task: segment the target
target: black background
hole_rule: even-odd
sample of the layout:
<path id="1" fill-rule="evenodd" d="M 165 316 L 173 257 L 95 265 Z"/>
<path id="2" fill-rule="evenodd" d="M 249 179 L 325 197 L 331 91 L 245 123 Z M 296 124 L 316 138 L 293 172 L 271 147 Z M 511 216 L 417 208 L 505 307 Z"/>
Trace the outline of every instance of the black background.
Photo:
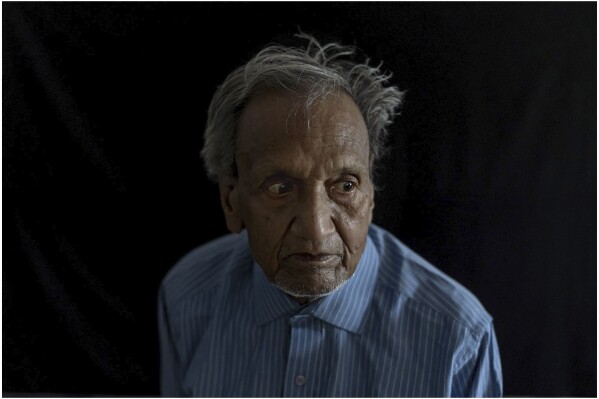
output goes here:
<path id="1" fill-rule="evenodd" d="M 504 371 L 505 394 L 519 396 L 596 396 L 596 3 L 370 3 L 3 3 L 3 394 L 124 395 L 158 395 L 157 369 L 156 292 L 161 277 L 187 250 L 226 232 L 215 186 L 206 180 L 198 154 L 208 104 L 217 84 L 235 67 L 271 40 L 283 39 L 301 29 L 322 39 L 354 44 L 394 73 L 393 82 L 407 92 L 406 103 L 393 129 L 393 147 L 380 181 L 386 189 L 378 194 L 374 220 L 475 293 L 494 317 Z"/>

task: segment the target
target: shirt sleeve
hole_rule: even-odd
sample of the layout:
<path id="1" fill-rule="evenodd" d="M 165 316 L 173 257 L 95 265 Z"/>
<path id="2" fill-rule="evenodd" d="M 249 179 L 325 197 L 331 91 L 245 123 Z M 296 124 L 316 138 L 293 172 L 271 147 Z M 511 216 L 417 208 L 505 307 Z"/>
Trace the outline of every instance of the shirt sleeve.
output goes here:
<path id="1" fill-rule="evenodd" d="M 487 329 L 476 342 L 472 349 L 466 352 L 464 359 L 454 372 L 452 385 L 451 397 L 501 397 L 503 393 L 502 371 L 498 346 L 493 325 L 491 322 Z"/>
<path id="2" fill-rule="evenodd" d="M 177 397 L 186 396 L 183 391 L 181 385 L 181 377 L 180 362 L 176 347 L 173 340 L 171 328 L 169 321 L 164 291 L 162 285 L 158 295 L 158 323 L 159 335 L 160 357 L 160 388 L 161 396 L 166 397 Z"/>

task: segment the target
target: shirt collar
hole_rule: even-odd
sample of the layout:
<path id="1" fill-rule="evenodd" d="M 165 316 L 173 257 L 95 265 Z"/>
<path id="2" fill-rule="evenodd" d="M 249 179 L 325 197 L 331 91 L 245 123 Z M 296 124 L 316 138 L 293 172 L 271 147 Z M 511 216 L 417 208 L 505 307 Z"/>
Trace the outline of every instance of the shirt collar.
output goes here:
<path id="1" fill-rule="evenodd" d="M 303 307 L 268 281 L 259 265 L 254 262 L 252 275 L 255 306 L 256 323 L 261 326 L 282 316 L 300 311 L 304 314 L 310 314 L 317 318 L 353 333 L 358 333 L 368 307 L 372 297 L 378 269 L 378 252 L 368 236 L 366 246 L 355 272 L 348 281 L 332 293 Z"/>

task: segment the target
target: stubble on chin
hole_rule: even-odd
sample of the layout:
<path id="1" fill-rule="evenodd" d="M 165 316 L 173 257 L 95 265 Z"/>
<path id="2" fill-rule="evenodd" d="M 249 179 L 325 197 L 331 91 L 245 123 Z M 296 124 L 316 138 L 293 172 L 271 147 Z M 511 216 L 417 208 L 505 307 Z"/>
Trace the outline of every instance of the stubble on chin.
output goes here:
<path id="1" fill-rule="evenodd" d="M 287 294 L 297 298 L 307 298 L 316 299 L 328 295 L 337 289 L 348 280 L 349 274 L 346 268 L 340 263 L 337 267 L 324 269 L 307 265 L 303 271 L 294 273 L 284 268 L 276 273 L 272 281 L 272 284 Z"/>

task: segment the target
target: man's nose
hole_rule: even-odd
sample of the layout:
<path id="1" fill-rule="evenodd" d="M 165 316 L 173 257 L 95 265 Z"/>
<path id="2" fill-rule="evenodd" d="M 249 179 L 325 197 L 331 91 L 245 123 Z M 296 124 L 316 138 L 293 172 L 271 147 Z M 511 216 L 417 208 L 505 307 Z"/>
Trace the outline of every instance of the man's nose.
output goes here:
<path id="1" fill-rule="evenodd" d="M 333 219 L 332 201 L 328 196 L 325 187 L 313 187 L 305 191 L 298 199 L 296 207 L 296 216 L 291 227 L 293 233 L 297 236 L 309 241 L 318 242 L 324 239 L 334 233 L 336 229 Z"/>

